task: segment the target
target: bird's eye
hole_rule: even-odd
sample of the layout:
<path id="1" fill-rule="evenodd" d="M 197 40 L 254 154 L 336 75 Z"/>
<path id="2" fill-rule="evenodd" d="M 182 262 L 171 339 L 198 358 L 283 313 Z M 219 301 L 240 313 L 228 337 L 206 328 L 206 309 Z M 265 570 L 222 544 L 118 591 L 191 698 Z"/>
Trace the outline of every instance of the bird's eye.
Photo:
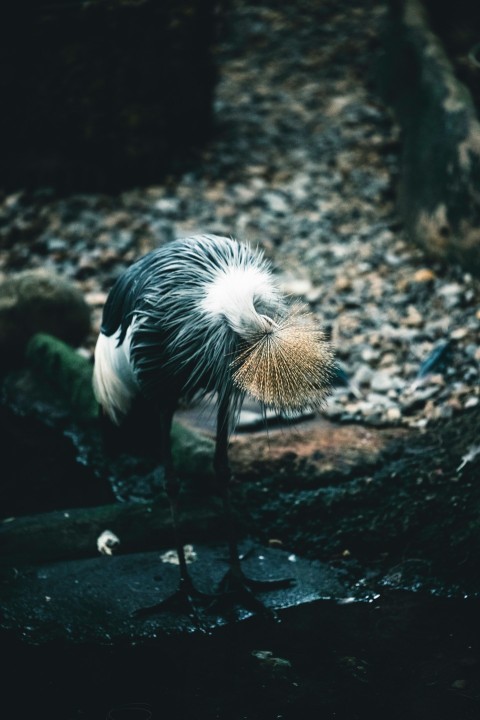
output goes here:
<path id="1" fill-rule="evenodd" d="M 254 296 L 253 301 L 253 305 L 256 312 L 260 315 L 269 315 L 268 311 L 269 309 L 267 305 L 263 299 L 258 297 L 259 296 Z"/>
<path id="2" fill-rule="evenodd" d="M 257 296 L 253 300 L 253 305 L 256 313 L 261 316 L 269 318 L 274 325 L 276 325 L 275 318 L 278 320 L 279 310 L 279 306 L 277 302 L 273 301 L 268 302 L 261 298 Z"/>

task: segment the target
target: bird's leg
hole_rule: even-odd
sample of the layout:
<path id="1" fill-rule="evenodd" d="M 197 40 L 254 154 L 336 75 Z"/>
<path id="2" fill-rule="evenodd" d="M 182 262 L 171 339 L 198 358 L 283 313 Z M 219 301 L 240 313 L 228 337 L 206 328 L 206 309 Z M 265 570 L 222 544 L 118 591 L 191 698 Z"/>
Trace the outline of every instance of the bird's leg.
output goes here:
<path id="1" fill-rule="evenodd" d="M 178 479 L 174 470 L 171 449 L 171 428 L 172 416 L 162 419 L 167 426 L 162 429 L 165 489 L 169 500 L 172 525 L 174 534 L 175 546 L 178 558 L 180 574 L 180 579 L 179 590 L 188 594 L 193 591 L 193 585 L 187 567 L 183 543 L 181 541 L 181 535 L 179 527 L 178 512 L 178 508 L 180 488 Z"/>
<path id="2" fill-rule="evenodd" d="M 292 580 L 288 579 L 265 581 L 253 580 L 245 576 L 242 570 L 232 509 L 230 489 L 231 473 L 228 457 L 228 440 L 229 400 L 228 396 L 221 399 L 218 412 L 217 423 L 217 433 L 214 466 L 216 478 L 223 503 L 225 521 L 227 526 L 229 557 L 229 570 L 222 581 L 220 588 L 224 592 L 237 594 L 246 606 L 263 613 L 268 612 L 262 602 L 255 597 L 255 591 L 259 592 L 288 587 L 292 585 Z"/>
<path id="3" fill-rule="evenodd" d="M 238 545 L 233 516 L 230 491 L 231 471 L 228 456 L 228 433 L 229 411 L 229 402 L 228 398 L 222 398 L 219 407 L 217 421 L 217 431 L 214 461 L 214 467 L 217 485 L 222 499 L 225 523 L 227 528 L 230 571 L 233 576 L 237 576 L 239 579 L 243 577 L 238 549 Z"/>
<path id="4" fill-rule="evenodd" d="M 170 505 L 172 523 L 175 541 L 175 547 L 178 557 L 180 577 L 179 586 L 176 592 L 161 602 L 151 607 L 141 609 L 134 614 L 138 616 L 146 616 L 167 609 L 184 612 L 193 618 L 199 628 L 204 630 L 203 625 L 199 619 L 196 607 L 199 601 L 205 598 L 210 604 L 212 597 L 197 590 L 194 586 L 188 571 L 184 548 L 180 535 L 178 516 L 178 504 L 180 489 L 179 481 L 174 469 L 171 447 L 171 432 L 173 413 L 173 409 L 164 411 L 161 416 L 161 431 L 165 486 Z"/>

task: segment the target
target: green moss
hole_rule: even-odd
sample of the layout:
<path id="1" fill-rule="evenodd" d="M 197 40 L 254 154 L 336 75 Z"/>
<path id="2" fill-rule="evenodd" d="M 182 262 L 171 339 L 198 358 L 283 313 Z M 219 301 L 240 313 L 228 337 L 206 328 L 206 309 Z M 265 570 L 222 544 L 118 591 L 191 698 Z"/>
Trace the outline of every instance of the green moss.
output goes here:
<path id="1" fill-rule="evenodd" d="M 32 337 L 27 345 L 26 356 L 27 363 L 38 378 L 49 384 L 66 403 L 70 408 L 73 416 L 81 421 L 89 421 L 98 418 L 98 405 L 93 393 L 92 382 L 92 364 L 71 347 L 62 341 L 48 334 L 38 333 Z"/>
<path id="2" fill-rule="evenodd" d="M 48 334 L 38 333 L 32 337 L 28 344 L 26 354 L 27 363 L 37 379 L 48 385 L 55 395 L 69 407 L 72 417 L 81 422 L 95 421 L 98 417 L 98 404 L 93 393 L 92 382 L 92 364 L 64 342 Z M 214 441 L 179 423 L 174 422 L 172 430 L 172 450 L 175 467 L 180 475 L 186 477 L 209 476 L 213 474 L 213 465 Z"/>

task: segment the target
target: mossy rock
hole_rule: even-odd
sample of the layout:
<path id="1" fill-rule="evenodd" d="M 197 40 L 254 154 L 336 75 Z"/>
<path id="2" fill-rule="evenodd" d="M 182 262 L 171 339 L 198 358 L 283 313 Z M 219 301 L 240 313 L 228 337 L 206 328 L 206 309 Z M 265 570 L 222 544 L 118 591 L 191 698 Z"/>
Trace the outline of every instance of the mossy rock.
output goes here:
<path id="1" fill-rule="evenodd" d="M 42 332 L 50 334 L 73 346 L 79 346 L 91 329 L 91 311 L 80 290 L 68 281 L 55 274 L 42 269 L 22 271 L 0 282 L 0 361 L 2 370 L 7 370 L 17 366 L 21 361 L 28 341 L 35 333 Z"/>

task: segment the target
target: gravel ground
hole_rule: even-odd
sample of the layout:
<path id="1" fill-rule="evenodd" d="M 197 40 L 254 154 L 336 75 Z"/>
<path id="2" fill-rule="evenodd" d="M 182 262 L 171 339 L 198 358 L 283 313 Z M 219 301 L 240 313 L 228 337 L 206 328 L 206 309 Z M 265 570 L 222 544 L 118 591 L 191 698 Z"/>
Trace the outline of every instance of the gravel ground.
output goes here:
<path id="1" fill-rule="evenodd" d="M 284 289 L 308 302 L 324 327 L 331 332 L 341 367 L 351 383 L 336 388 L 325 413 L 336 420 L 424 427 L 433 419 L 448 416 L 479 403 L 480 325 L 480 283 L 457 267 L 434 264 L 405 238 L 394 204 L 399 164 L 399 130 L 376 94 L 371 79 L 379 51 L 379 34 L 384 6 L 359 0 L 350 3 L 265 0 L 254 5 L 245 0 L 232 0 L 224 38 L 216 49 L 221 72 L 215 107 L 216 134 L 192 170 L 151 187 L 130 190 L 115 196 L 81 194 L 62 198 L 49 188 L 0 196 L 0 271 L 5 274 L 27 268 L 46 266 L 77 282 L 94 310 L 95 331 L 82 351 L 91 355 L 106 293 L 118 274 L 139 256 L 174 237 L 201 231 L 235 236 L 261 246 L 274 262 Z"/>

